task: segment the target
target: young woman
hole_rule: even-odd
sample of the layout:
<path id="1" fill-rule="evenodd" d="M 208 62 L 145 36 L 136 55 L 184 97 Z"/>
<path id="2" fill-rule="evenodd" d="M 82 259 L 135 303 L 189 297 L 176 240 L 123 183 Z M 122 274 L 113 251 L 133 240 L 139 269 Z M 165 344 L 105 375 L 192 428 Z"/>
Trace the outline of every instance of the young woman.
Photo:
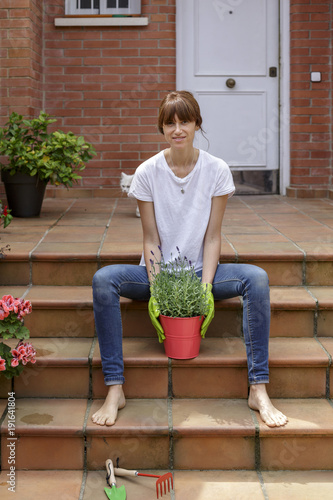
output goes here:
<path id="1" fill-rule="evenodd" d="M 287 418 L 273 406 L 266 392 L 266 385 L 269 381 L 268 352 L 270 317 L 270 304 L 268 278 L 266 272 L 259 267 L 245 264 L 219 264 L 221 245 L 221 226 L 228 198 L 235 190 L 230 169 L 224 161 L 194 147 L 193 142 L 196 131 L 201 129 L 202 120 L 198 103 L 189 91 L 170 92 L 163 100 L 160 106 L 158 122 L 159 131 L 164 135 L 169 147 L 146 161 L 137 168 L 130 190 L 129 195 L 137 199 L 140 211 L 143 233 L 143 254 L 139 265 L 113 265 L 102 268 L 94 275 L 93 284 L 94 314 L 99 342 L 105 383 L 109 388 L 107 397 L 103 405 L 92 417 L 93 422 L 100 425 L 114 425 L 118 411 L 126 405 L 122 386 L 123 382 L 122 329 L 119 296 L 140 300 L 149 300 L 149 311 L 156 328 L 161 328 L 154 316 L 150 295 L 151 263 L 151 252 L 158 256 L 161 248 L 166 262 L 177 253 L 176 246 L 191 261 L 204 286 L 212 293 L 215 299 L 223 299 L 238 296 L 243 296 L 243 329 L 246 348 L 250 389 L 248 403 L 251 408 L 260 412 L 262 420 L 269 426 L 281 426 L 287 424 Z"/>

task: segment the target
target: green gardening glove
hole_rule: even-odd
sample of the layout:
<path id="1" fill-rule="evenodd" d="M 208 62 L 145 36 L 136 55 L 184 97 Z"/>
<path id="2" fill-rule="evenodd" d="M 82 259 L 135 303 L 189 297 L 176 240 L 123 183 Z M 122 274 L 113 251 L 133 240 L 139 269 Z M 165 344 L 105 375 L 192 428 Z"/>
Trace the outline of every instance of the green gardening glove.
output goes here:
<path id="1" fill-rule="evenodd" d="M 161 344 L 165 338 L 164 330 L 163 329 L 158 319 L 160 312 L 157 302 L 154 296 L 152 294 L 151 296 L 148 305 L 148 310 L 151 321 L 156 330 L 159 340 Z"/>
<path id="2" fill-rule="evenodd" d="M 205 335 L 209 325 L 211 322 L 214 316 L 215 311 L 214 304 L 214 297 L 212 293 L 212 284 L 208 283 L 204 283 L 202 284 L 204 291 L 204 293 L 207 293 L 208 303 L 208 312 L 202 324 L 201 329 L 201 334 L 202 338 L 205 338 Z"/>

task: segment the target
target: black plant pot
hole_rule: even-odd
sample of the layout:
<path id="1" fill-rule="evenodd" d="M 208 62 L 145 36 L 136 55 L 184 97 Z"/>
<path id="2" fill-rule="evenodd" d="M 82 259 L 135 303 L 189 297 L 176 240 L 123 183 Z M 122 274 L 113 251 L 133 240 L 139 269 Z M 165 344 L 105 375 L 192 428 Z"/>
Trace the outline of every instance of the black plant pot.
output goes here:
<path id="1" fill-rule="evenodd" d="M 18 173 L 12 176 L 8 171 L 1 170 L 1 177 L 4 184 L 7 198 L 8 206 L 11 210 L 11 214 L 16 217 L 32 217 L 39 216 L 41 209 L 47 183 L 39 179 L 37 175 L 33 176 L 26 174 Z"/>

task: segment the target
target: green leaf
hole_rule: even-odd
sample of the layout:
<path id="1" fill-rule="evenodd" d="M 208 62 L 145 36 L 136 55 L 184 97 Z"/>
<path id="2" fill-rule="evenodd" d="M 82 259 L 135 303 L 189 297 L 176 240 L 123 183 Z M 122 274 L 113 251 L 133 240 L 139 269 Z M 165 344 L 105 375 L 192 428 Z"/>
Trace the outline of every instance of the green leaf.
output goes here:
<path id="1" fill-rule="evenodd" d="M 8 215 L 4 217 L 4 228 L 5 228 L 9 225 L 13 218 L 13 216 L 9 214 Z"/>
<path id="2" fill-rule="evenodd" d="M 24 326 L 22 326 L 16 333 L 16 338 L 21 340 L 29 338 L 30 332 L 28 328 Z"/>
<path id="3" fill-rule="evenodd" d="M 10 347 L 2 342 L 0 344 L 0 356 L 6 358 L 8 354 L 9 354 L 11 350 Z"/>

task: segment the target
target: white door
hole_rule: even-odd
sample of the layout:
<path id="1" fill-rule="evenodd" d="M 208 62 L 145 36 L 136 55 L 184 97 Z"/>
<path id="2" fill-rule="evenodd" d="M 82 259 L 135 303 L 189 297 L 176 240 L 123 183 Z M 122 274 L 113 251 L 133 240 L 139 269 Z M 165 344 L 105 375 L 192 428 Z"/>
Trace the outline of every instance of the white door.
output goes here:
<path id="1" fill-rule="evenodd" d="M 279 0 L 177 0 L 177 88 L 193 91 L 200 105 L 203 118 L 203 125 L 208 141 L 199 134 L 197 136 L 197 146 L 215 155 L 224 159 L 232 169 L 238 192 L 278 192 L 279 146 L 279 80 L 278 76 L 279 56 Z"/>

